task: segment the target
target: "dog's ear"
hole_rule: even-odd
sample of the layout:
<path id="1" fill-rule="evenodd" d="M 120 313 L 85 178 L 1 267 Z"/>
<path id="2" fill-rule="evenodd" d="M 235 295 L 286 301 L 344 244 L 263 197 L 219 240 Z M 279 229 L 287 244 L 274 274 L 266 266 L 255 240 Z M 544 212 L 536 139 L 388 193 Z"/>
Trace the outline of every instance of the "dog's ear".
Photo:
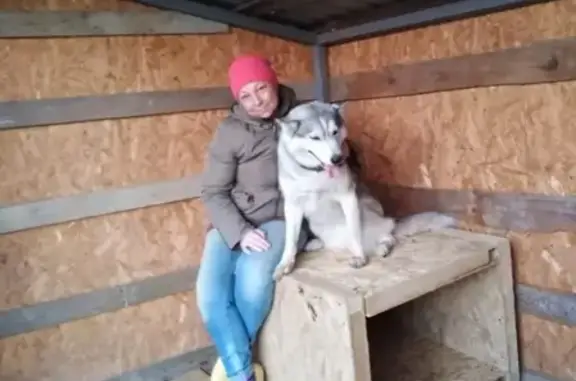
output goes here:
<path id="1" fill-rule="evenodd" d="M 281 129 L 288 131 L 291 135 L 295 135 L 297 132 L 300 126 L 300 121 L 296 120 L 288 120 L 279 118 L 275 120 L 277 121 L 276 122 Z"/>
<path id="2" fill-rule="evenodd" d="M 344 115 L 343 117 L 344 102 L 340 103 L 335 102 L 330 104 L 334 112 L 335 117 L 334 119 L 336 124 L 340 129 L 344 124 Z"/>
<path id="3" fill-rule="evenodd" d="M 341 115 L 343 115 L 343 110 L 344 112 L 346 102 L 333 102 L 329 104 L 331 105 L 331 106 L 334 111 Z"/>

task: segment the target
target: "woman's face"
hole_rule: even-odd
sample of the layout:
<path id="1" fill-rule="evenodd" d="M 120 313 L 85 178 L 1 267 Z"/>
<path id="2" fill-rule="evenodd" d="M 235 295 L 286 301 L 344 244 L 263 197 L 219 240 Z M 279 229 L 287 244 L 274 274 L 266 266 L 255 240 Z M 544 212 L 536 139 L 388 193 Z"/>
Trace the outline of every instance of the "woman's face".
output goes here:
<path id="1" fill-rule="evenodd" d="M 278 96 L 276 87 L 266 82 L 258 81 L 249 83 L 242 87 L 238 94 L 238 102 L 246 111 L 250 116 L 260 118 L 269 118 L 274 112 L 278 105 Z"/>

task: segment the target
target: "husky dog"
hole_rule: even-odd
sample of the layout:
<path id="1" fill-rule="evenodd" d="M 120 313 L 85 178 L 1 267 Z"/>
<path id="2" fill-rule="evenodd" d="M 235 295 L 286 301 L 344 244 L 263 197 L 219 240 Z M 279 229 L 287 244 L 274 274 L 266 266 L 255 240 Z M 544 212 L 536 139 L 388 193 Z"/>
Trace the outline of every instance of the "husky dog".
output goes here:
<path id="1" fill-rule="evenodd" d="M 284 209 L 286 224 L 285 246 L 281 260 L 274 272 L 274 279 L 278 280 L 293 269 L 297 252 L 297 242 L 304 217 L 308 220 L 310 230 L 316 236 L 307 243 L 305 251 L 325 249 L 341 251 L 348 249 L 351 253 L 349 264 L 356 269 L 367 264 L 368 252 L 384 258 L 390 253 L 399 238 L 452 226 L 457 222 L 451 217 L 433 212 L 422 213 L 411 216 L 398 223 L 393 219 L 385 216 L 382 206 L 365 188 L 358 184 L 356 178 L 347 164 L 343 148 L 347 133 L 339 104 L 311 101 L 295 107 L 283 118 L 276 120 L 280 128 L 278 150 L 279 172 L 279 186 L 284 198 Z"/>

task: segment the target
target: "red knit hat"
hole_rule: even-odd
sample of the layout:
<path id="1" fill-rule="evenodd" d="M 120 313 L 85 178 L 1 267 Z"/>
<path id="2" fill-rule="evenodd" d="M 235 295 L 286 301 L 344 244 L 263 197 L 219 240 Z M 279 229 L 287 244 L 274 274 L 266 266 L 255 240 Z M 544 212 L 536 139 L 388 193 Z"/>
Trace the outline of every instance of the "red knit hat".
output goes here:
<path id="1" fill-rule="evenodd" d="M 234 62 L 230 66 L 228 71 L 229 85 L 231 91 L 235 99 L 238 99 L 238 94 L 242 87 L 247 84 L 254 81 L 264 81 L 276 86 L 278 82 L 277 74 L 271 66 L 271 63 L 266 59 L 257 55 L 244 55 L 235 58 Z"/>

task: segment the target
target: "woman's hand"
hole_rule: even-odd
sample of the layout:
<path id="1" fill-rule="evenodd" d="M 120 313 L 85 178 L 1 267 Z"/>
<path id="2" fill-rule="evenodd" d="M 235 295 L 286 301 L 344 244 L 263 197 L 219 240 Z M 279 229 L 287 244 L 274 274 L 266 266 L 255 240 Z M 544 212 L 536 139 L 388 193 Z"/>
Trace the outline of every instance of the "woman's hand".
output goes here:
<path id="1" fill-rule="evenodd" d="M 270 243 L 266 240 L 265 232 L 259 229 L 253 229 L 246 232 L 243 236 L 240 242 L 241 249 L 245 252 L 255 251 L 256 252 L 261 252 L 270 249 Z"/>

